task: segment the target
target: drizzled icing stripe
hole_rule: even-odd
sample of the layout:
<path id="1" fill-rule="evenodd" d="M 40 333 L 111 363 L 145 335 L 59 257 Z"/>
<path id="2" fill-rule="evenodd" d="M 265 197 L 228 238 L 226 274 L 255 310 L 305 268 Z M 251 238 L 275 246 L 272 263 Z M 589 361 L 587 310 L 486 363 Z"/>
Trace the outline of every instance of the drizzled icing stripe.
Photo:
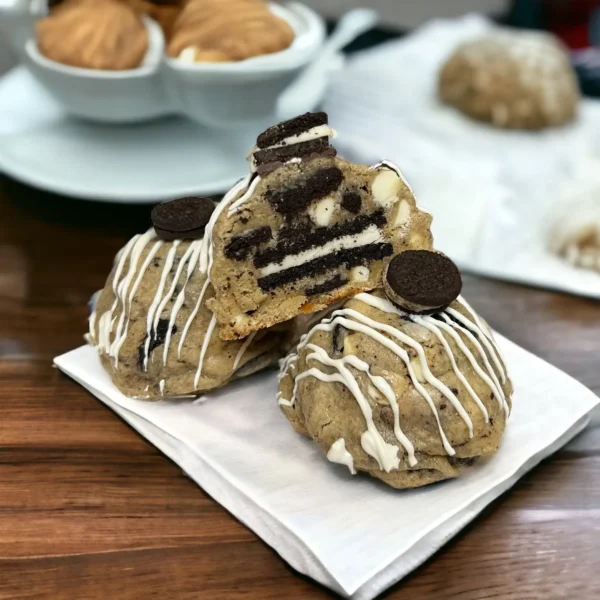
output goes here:
<path id="1" fill-rule="evenodd" d="M 450 319 L 444 312 L 440 313 L 441 317 L 446 320 L 446 325 L 432 316 L 424 316 L 412 315 L 401 310 L 388 300 L 365 293 L 357 294 L 355 299 L 384 312 L 398 315 L 404 318 L 408 318 L 418 323 L 427 324 L 429 328 L 437 329 L 435 333 L 441 335 L 440 328 L 451 336 L 465 355 L 477 373 L 489 387 L 503 409 L 508 415 L 509 409 L 504 393 L 494 370 L 490 364 L 486 353 L 475 337 L 466 329 Z M 482 370 L 472 353 L 458 335 L 454 333 L 453 328 L 462 331 L 477 349 L 488 371 L 489 375 Z M 500 354 L 499 348 L 489 333 L 485 332 L 485 326 L 478 317 L 478 326 L 471 324 L 475 333 L 480 333 L 486 337 L 492 347 Z M 473 315 L 477 316 L 460 295 L 457 300 Z M 443 346 L 452 364 L 454 357 L 450 348 Z M 478 397 L 477 403 L 480 409 L 483 405 Z M 482 412 L 487 416 L 487 411 L 484 406 Z M 506 380 L 506 372 L 502 367 L 502 372 Z"/>
<path id="2" fill-rule="evenodd" d="M 147 372 L 149 355 L 149 349 L 151 341 L 151 334 L 155 332 L 159 319 L 155 319 L 157 310 L 166 282 L 168 275 L 170 272 L 176 255 L 177 249 L 180 244 L 180 240 L 176 240 L 168 252 L 164 262 L 164 266 L 156 293 L 147 315 L 146 332 L 146 337 L 144 345 L 144 353 L 143 370 Z M 160 319 L 160 312 L 158 315 Z"/>
<path id="3" fill-rule="evenodd" d="M 149 265 L 159 249 L 163 245 L 163 241 L 157 241 L 148 254 L 141 268 L 137 278 L 129 294 L 127 306 L 127 316 L 121 337 L 119 339 L 119 334 L 120 328 L 117 329 L 117 333 L 115 335 L 115 340 L 111 347 L 111 354 L 115 360 L 115 366 L 117 366 L 120 349 L 126 340 L 128 332 L 131 310 L 133 299 Z M 123 317 L 125 314 L 125 306 L 122 312 Z"/>
<path id="4" fill-rule="evenodd" d="M 481 320 L 479 316 L 465 299 L 460 295 L 457 300 L 469 314 L 479 328 L 492 344 L 496 353 L 500 359 L 503 366 L 501 372 L 503 375 L 503 383 L 505 383 L 507 375 L 504 365 L 506 365 L 506 361 L 499 347 L 495 342 L 489 329 Z"/>
<path id="5" fill-rule="evenodd" d="M 506 374 L 503 366 L 494 348 L 494 345 L 480 327 L 470 321 L 459 312 L 449 307 L 446 312 L 461 324 L 471 331 L 479 335 L 481 341 L 488 351 L 500 375 L 502 383 L 506 383 Z"/>
<path id="6" fill-rule="evenodd" d="M 234 363 L 232 368 L 235 372 L 239 364 L 246 351 L 250 345 L 253 341 L 258 332 L 259 331 L 255 331 L 249 335 L 243 343 L 238 352 L 235 358 Z"/>
<path id="7" fill-rule="evenodd" d="M 155 313 L 153 325 L 153 331 L 156 332 L 162 314 L 171 298 L 172 298 L 184 268 L 195 250 L 194 244 L 198 244 L 198 242 L 192 242 L 181 259 L 180 260 L 170 287 L 165 295 L 161 298 L 157 309 Z M 171 263 L 168 270 L 172 267 Z"/>
<path id="8" fill-rule="evenodd" d="M 136 272 L 139 259 L 144 249 L 150 241 L 156 237 L 155 231 L 151 229 L 141 236 L 133 247 L 129 261 L 129 266 L 127 274 L 119 284 L 117 290 L 119 301 L 121 303 L 122 309 L 115 333 L 114 341 L 108 349 L 109 355 L 115 357 L 115 365 L 118 365 L 118 351 L 119 343 L 126 316 L 128 314 L 126 302 L 130 285 Z"/>
<path id="9" fill-rule="evenodd" d="M 246 185 L 246 191 L 241 197 L 234 201 L 228 209 L 228 218 L 238 211 L 239 211 L 240 207 L 251 197 L 261 179 L 261 177 L 256 174 L 254 179 L 250 185 Z"/>
<path id="10" fill-rule="evenodd" d="M 446 324 L 455 329 L 462 332 L 477 349 L 482 359 L 490 377 L 493 383 L 493 388 L 494 394 L 500 403 L 507 415 L 509 414 L 509 408 L 502 390 L 502 387 L 494 370 L 490 363 L 485 350 L 473 334 L 467 328 L 462 326 L 454 321 L 446 314 L 442 313 L 442 317 L 446 323 Z"/>
<path id="11" fill-rule="evenodd" d="M 190 247 L 194 246 L 193 254 L 188 264 L 186 280 L 176 300 L 172 309 L 164 345 L 163 358 L 163 365 L 166 365 L 167 361 L 170 344 L 173 328 L 175 324 L 177 316 L 185 300 L 186 289 L 190 279 L 198 263 L 200 253 L 202 248 L 202 244 L 194 241 Z"/>
<path id="12" fill-rule="evenodd" d="M 388 472 L 399 467 L 398 447 L 387 443 L 376 428 L 373 418 L 371 406 L 361 391 L 356 379 L 345 365 L 349 364 L 363 371 L 363 366 L 368 372 L 368 365 L 351 356 L 340 359 L 333 359 L 319 346 L 308 344 L 307 348 L 313 351 L 307 356 L 307 360 L 317 360 L 323 364 L 337 369 L 339 373 L 328 375 L 317 369 L 310 369 L 296 377 L 296 387 L 300 380 L 310 376 L 329 381 L 336 381 L 345 385 L 356 398 L 367 424 L 367 428 L 361 437 L 361 445 L 365 451 L 377 461 L 381 470 Z"/>
<path id="13" fill-rule="evenodd" d="M 102 350 L 108 350 L 113 323 L 113 315 L 119 303 L 119 298 L 117 292 L 120 277 L 126 261 L 132 248 L 141 236 L 138 234 L 129 241 L 119 254 L 112 286 L 113 294 L 115 299 L 109 310 L 102 314 L 98 323 L 98 348 Z"/>
<path id="14" fill-rule="evenodd" d="M 206 332 L 204 338 L 201 350 L 198 368 L 195 377 L 194 382 L 194 386 L 196 389 L 203 370 L 204 359 L 217 322 L 216 321 L 216 317 L 213 315 L 210 322 Z"/>
<path id="15" fill-rule="evenodd" d="M 329 461 L 347 466 L 352 475 L 356 475 L 356 471 L 354 467 L 354 463 L 352 455 L 346 450 L 344 438 L 340 438 L 334 442 L 327 453 L 327 457 Z"/>
<path id="16" fill-rule="evenodd" d="M 413 445 L 403 432 L 400 426 L 399 419 L 399 409 L 397 399 L 391 387 L 383 377 L 379 376 L 375 376 L 371 374 L 369 365 L 355 356 L 351 355 L 338 360 L 345 364 L 346 363 L 360 371 L 364 372 L 375 387 L 388 401 L 392 410 L 394 418 L 394 432 L 398 440 L 404 448 L 408 456 L 409 465 L 413 466 L 417 463 L 415 455 L 415 450 Z M 321 347 L 311 344 L 307 344 L 306 348 L 313 350 L 314 354 L 308 355 L 306 360 L 316 359 L 323 362 L 323 355 L 328 356 Z M 376 443 L 367 443 L 368 446 L 374 447 L 379 447 L 379 440 L 375 438 Z M 365 414 L 364 410 L 365 419 L 372 419 L 372 415 Z M 330 359 L 330 361 L 335 361 L 335 359 Z M 397 455 L 397 446 L 395 449 Z"/>

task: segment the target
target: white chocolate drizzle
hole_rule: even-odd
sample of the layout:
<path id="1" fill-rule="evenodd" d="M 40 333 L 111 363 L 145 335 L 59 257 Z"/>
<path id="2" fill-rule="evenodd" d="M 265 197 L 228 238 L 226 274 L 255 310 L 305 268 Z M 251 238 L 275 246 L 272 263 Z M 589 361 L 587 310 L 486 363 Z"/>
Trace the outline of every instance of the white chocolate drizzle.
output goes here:
<path id="1" fill-rule="evenodd" d="M 346 366 L 348 364 L 359 370 L 363 370 L 368 373 L 368 365 L 354 356 L 348 356 L 341 359 L 334 359 L 328 356 L 324 349 L 311 343 L 305 346 L 313 352 L 307 356 L 307 361 L 316 360 L 327 366 L 335 367 L 339 372 L 330 375 L 324 373 L 318 369 L 312 368 L 296 377 L 296 385 L 304 378 L 312 376 L 326 381 L 343 383 L 355 397 L 361 409 L 368 427 L 361 437 L 361 445 L 365 451 L 377 461 L 381 469 L 387 472 L 399 466 L 398 447 L 387 443 L 380 434 L 374 422 L 370 404 L 363 394 L 356 378 Z"/>
<path id="2" fill-rule="evenodd" d="M 327 453 L 327 457 L 329 461 L 347 466 L 347 467 L 352 475 L 356 475 L 356 471 L 354 467 L 354 463 L 352 455 L 346 450 L 344 438 L 340 438 L 334 442 Z"/>
<path id="3" fill-rule="evenodd" d="M 149 359 L 155 355 L 150 352 L 151 341 L 157 334 L 158 325 L 181 280 L 181 288 L 168 315 L 169 320 L 162 352 L 162 363 L 166 366 L 175 323 L 186 298 L 188 282 L 197 271 L 206 276 L 194 309 L 187 320 L 180 336 L 177 351 L 179 358 L 190 328 L 201 307 L 210 284 L 210 271 L 213 260 L 212 231 L 219 216 L 235 199 L 237 208 L 250 197 L 260 178 L 249 176 L 233 187 L 213 212 L 202 239 L 192 241 L 174 268 L 181 240 L 174 240 L 163 260 L 162 269 L 157 287 L 146 317 L 146 335 L 144 343 L 142 369 L 147 372 Z M 95 309 L 89 319 L 90 337 L 100 351 L 105 352 L 114 360 L 114 364 L 117 369 L 119 353 L 128 336 L 132 303 L 143 279 L 159 250 L 166 243 L 158 239 L 153 228 L 144 234 L 134 236 L 118 254 L 112 286 L 114 300 L 109 310 L 105 311 L 99 318 Z M 209 344 L 217 324 L 213 315 L 205 333 L 194 383 L 196 388 L 202 373 Z M 233 370 L 237 369 L 254 336 L 245 341 L 235 357 Z M 151 242 L 151 246 L 140 268 L 140 257 Z M 161 395 L 164 391 L 165 379 L 158 383 Z M 116 317 L 118 307 L 121 315 Z M 96 324 L 99 332 L 96 337 Z"/>
<path id="4" fill-rule="evenodd" d="M 303 336 L 295 352 L 288 355 L 280 364 L 280 381 L 287 375 L 292 376 L 294 383 L 292 397 L 288 400 L 278 393 L 278 404 L 293 408 L 300 381 L 312 376 L 322 381 L 343 383 L 353 394 L 363 413 L 367 428 L 361 439 L 362 448 L 376 460 L 383 470 L 395 469 L 390 449 L 379 433 L 373 421 L 371 408 L 349 366 L 365 374 L 374 388 L 386 398 L 394 414 L 394 434 L 404 449 L 410 466 L 417 465 L 414 446 L 401 429 L 398 402 L 392 388 L 384 377 L 372 375 L 368 364 L 351 354 L 339 359 L 331 358 L 324 349 L 309 342 L 317 331 L 331 332 L 338 326 L 367 335 L 390 350 L 404 362 L 413 385 L 429 406 L 436 421 L 442 443 L 446 452 L 453 457 L 455 453 L 444 432 L 436 406 L 430 394 L 420 381 L 421 377 L 450 402 L 464 422 L 472 439 L 473 425 L 471 418 L 454 392 L 433 375 L 429 367 L 423 346 L 412 337 L 392 326 L 378 322 L 351 308 L 344 308 L 335 312 Z M 434 317 L 409 314 L 399 309 L 388 300 L 366 293 L 360 293 L 354 299 L 386 313 L 396 314 L 425 328 L 439 340 L 455 374 L 488 423 L 489 414 L 484 403 L 474 390 L 460 369 L 453 351 L 443 333 L 453 340 L 477 374 L 487 386 L 507 415 L 509 407 L 497 374 L 505 384 L 507 376 L 498 348 L 486 327 L 476 314 L 461 297 L 458 301 L 472 317 L 472 321 L 454 309 L 447 309 Z M 307 367 L 312 360 L 337 370 L 327 374 L 314 366 L 294 377 L 292 370 L 296 370 L 299 352 L 305 348 L 311 351 L 305 357 Z M 457 332 L 461 332 L 475 347 L 480 356 L 479 362 Z M 419 362 L 412 362 L 406 350 L 394 340 L 415 350 Z M 496 368 L 490 364 L 489 355 Z"/>
<path id="5" fill-rule="evenodd" d="M 245 339 L 238 352 L 234 360 L 233 369 L 235 372 L 239 364 L 246 351 L 250 345 L 253 341 L 258 332 L 259 331 L 254 331 Z"/>

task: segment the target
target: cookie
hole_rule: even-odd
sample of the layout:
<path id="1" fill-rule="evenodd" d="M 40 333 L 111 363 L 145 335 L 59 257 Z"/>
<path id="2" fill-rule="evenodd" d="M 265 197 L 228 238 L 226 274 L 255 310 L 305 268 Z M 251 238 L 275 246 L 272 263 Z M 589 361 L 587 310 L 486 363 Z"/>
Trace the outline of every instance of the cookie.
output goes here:
<path id="1" fill-rule="evenodd" d="M 259 137 L 253 155 L 262 148 L 296 148 L 300 155 L 266 174 L 256 173 L 256 161 L 251 159 L 251 174 L 222 201 L 214 219 L 212 234 L 214 263 L 210 273 L 216 296 L 208 304 L 219 322 L 223 339 L 239 338 L 303 314 L 326 309 L 331 304 L 360 292 L 381 286 L 383 268 L 394 255 L 408 249 L 431 249 L 430 215 L 419 209 L 411 191 L 397 168 L 388 161 L 369 167 L 348 162 L 337 157 L 303 155 L 302 144 L 332 135 L 325 115 L 318 113 L 302 116 L 269 129 Z M 311 131 L 309 140 L 303 136 Z"/>
<path id="2" fill-rule="evenodd" d="M 156 233 L 164 240 L 185 239 L 199 239 L 203 237 L 205 228 L 215 208 L 215 203 L 211 199 L 196 197 L 186 197 L 165 202 L 158 205 L 153 209 L 151 216 Z"/>
<path id="3" fill-rule="evenodd" d="M 499 128 L 534 130 L 561 125 L 573 120 L 576 116 L 580 99 L 579 86 L 567 53 L 559 41 L 550 34 L 538 32 L 499 29 L 489 34 L 462 44 L 451 54 L 440 71 L 438 85 L 440 98 L 446 103 L 475 119 L 487 122 Z"/>
<path id="4" fill-rule="evenodd" d="M 380 291 L 360 293 L 315 326 L 301 339 L 296 349 L 281 362 L 278 402 L 283 413 L 297 432 L 315 441 L 328 461 L 341 464 L 353 474 L 360 472 L 368 474 L 395 488 L 412 488 L 460 476 L 466 467 L 481 457 L 491 456 L 498 450 L 512 404 L 512 385 L 499 349 L 488 327 L 463 298 L 459 297 L 447 308 L 432 315 L 409 314 L 399 309 Z"/>
<path id="5" fill-rule="evenodd" d="M 255 57 L 282 51 L 289 47 L 294 41 L 294 33 L 290 25 L 283 19 L 274 14 L 267 3 L 260 0 L 189 0 L 184 5 L 172 28 L 167 54 L 173 58 L 198 61 L 208 58 L 209 61 L 217 60 L 240 61 Z"/>
<path id="6" fill-rule="evenodd" d="M 103 364 L 117 387 L 128 396 L 149 400 L 171 397 L 195 396 L 221 386 L 234 379 L 251 374 L 277 361 L 286 345 L 289 335 L 296 335 L 293 322 L 274 330 L 263 331 L 246 340 L 224 341 L 219 337 L 219 327 L 206 304 L 215 293 L 208 279 L 206 258 L 209 250 L 208 239 L 164 241 L 153 228 L 144 234 L 135 236 L 118 255 L 113 269 L 93 308 L 88 339 L 97 349 Z M 161 223 L 166 223 L 166 215 L 161 212 Z"/>
<path id="7" fill-rule="evenodd" d="M 53 8 L 49 16 L 36 22 L 36 36 L 38 49 L 43 55 L 52 60 L 70 66 L 88 69 L 103 70 L 125 70 L 137 68 L 141 65 L 149 46 L 148 34 L 140 14 L 130 6 L 117 0 L 104 0 L 100 3 L 88 0 L 75 2 L 64 2 Z"/>
<path id="8" fill-rule="evenodd" d="M 446 308 L 459 296 L 462 288 L 462 281 L 460 273 L 455 264 L 446 256 L 440 253 L 424 250 L 408 250 L 394 257 L 387 266 L 384 272 L 383 283 L 385 291 L 389 299 L 402 309 L 414 313 L 430 313 Z"/>
<path id="9" fill-rule="evenodd" d="M 320 112 L 318 113 L 307 113 L 269 128 L 257 138 L 257 143 L 252 152 L 252 169 L 260 174 L 265 175 L 293 160 L 315 158 L 321 156 L 335 157 L 337 153 L 335 149 L 330 146 L 329 139 L 335 136 L 334 130 L 329 127 L 327 113 Z"/>

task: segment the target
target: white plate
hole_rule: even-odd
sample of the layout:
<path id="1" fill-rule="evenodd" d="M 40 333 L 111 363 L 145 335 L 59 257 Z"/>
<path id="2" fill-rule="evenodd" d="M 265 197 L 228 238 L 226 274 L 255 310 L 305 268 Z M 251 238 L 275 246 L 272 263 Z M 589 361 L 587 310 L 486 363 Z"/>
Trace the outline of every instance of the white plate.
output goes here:
<path id="1" fill-rule="evenodd" d="M 257 135 L 271 122 L 233 131 L 210 130 L 183 118 L 170 118 L 139 125 L 100 125 L 73 119 L 62 110 L 24 68 L 20 66 L 0 80 L 0 171 L 33 186 L 57 193 L 86 199 L 131 203 L 153 202 L 184 195 L 212 195 L 224 192 L 247 172 L 246 154 L 253 145 Z"/>

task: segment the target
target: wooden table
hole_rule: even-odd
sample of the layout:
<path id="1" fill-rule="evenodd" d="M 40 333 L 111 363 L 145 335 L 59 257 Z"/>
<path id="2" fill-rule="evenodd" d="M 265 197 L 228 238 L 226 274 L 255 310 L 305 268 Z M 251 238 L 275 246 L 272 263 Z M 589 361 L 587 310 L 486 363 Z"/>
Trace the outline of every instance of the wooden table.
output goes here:
<path id="1" fill-rule="evenodd" d="M 50 366 L 53 357 L 81 344 L 86 325 L 88 297 L 103 284 L 114 255 L 126 238 L 148 226 L 149 209 L 69 200 L 35 191 L 5 178 L 0 189 L 0 599 L 221 599 L 267 600 L 334 597 L 331 593 L 294 572 L 267 546 L 220 507 L 175 466 L 87 392 Z M 600 428 L 590 428 L 563 450 L 534 470 L 432 559 L 383 597 L 409 599 L 511 599 L 600 598 Z M 600 306 L 599 302 L 466 276 L 465 294 L 493 327 L 600 392 Z"/>

